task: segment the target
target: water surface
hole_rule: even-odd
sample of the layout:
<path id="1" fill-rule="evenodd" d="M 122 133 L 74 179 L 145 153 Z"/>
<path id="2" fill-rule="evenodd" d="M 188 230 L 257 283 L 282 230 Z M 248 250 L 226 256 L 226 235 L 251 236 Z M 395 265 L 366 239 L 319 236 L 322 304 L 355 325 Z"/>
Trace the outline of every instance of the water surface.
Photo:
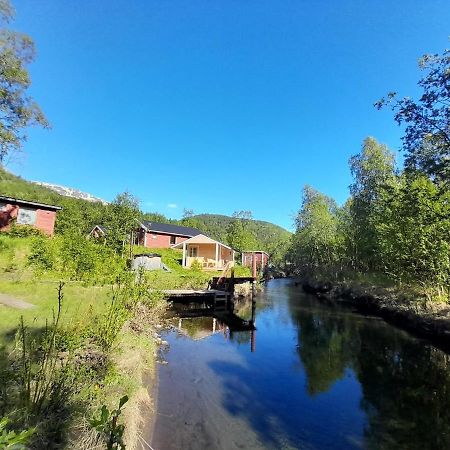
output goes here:
<path id="1" fill-rule="evenodd" d="M 450 449 L 450 367 L 448 355 L 428 344 L 375 318 L 359 315 L 346 308 L 323 305 L 317 299 L 304 293 L 289 280 L 274 280 L 267 284 L 263 292 L 257 297 L 256 332 L 230 333 L 226 327 L 211 318 L 200 318 L 175 320 L 174 324 L 181 329 L 165 334 L 170 346 L 166 356 L 168 364 L 159 367 L 158 409 L 152 443 L 154 450 L 204 449 Z M 249 316 L 252 307 L 247 304 L 237 308 L 240 315 Z"/>

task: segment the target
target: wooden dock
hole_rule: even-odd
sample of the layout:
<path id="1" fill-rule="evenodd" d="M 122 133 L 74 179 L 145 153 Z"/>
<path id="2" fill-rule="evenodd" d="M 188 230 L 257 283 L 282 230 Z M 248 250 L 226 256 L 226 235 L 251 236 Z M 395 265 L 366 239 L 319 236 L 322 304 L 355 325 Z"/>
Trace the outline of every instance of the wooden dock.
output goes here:
<path id="1" fill-rule="evenodd" d="M 254 318 L 255 305 L 253 300 L 252 320 L 245 320 L 234 314 L 234 286 L 238 284 L 257 281 L 255 277 L 229 277 L 223 276 L 212 278 L 208 289 L 179 289 L 163 290 L 162 292 L 166 295 L 168 300 L 177 304 L 184 305 L 184 310 L 178 311 L 179 317 L 194 317 L 200 315 L 213 317 L 223 323 L 232 331 L 255 331 Z M 187 304 L 196 304 L 195 307 L 190 307 L 186 308 Z"/>
<path id="2" fill-rule="evenodd" d="M 171 299 L 175 299 L 175 298 L 179 299 L 195 297 L 197 298 L 208 297 L 212 297 L 215 295 L 219 294 L 223 295 L 224 291 L 213 289 L 176 289 L 174 290 L 163 290 L 162 292 L 166 295 Z"/>
<path id="3" fill-rule="evenodd" d="M 168 300 L 181 305 L 196 304 L 195 307 L 186 308 L 176 312 L 181 317 L 209 316 L 213 317 L 227 325 L 231 331 L 251 331 L 256 329 L 252 320 L 249 321 L 241 318 L 233 313 L 234 308 L 233 293 L 225 290 L 213 289 L 177 289 L 173 290 L 167 290 L 161 291 L 167 296 Z"/>

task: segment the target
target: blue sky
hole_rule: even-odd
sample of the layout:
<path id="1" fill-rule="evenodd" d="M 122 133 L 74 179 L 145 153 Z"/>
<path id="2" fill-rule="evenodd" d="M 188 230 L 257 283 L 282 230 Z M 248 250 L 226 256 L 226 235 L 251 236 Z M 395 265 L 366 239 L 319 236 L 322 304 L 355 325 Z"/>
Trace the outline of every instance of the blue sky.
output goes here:
<path id="1" fill-rule="evenodd" d="M 39 54 L 31 67 L 33 96 L 38 100 L 52 125 L 51 131 L 32 129 L 21 157 L 7 168 L 27 178 L 75 187 L 111 201 L 117 193 L 128 190 L 139 198 L 143 210 L 160 212 L 178 219 L 185 207 L 201 212 L 229 214 L 236 210 L 252 210 L 255 218 L 269 221 L 291 228 L 293 215 L 300 205 L 302 185 L 309 184 L 342 202 L 347 198 L 350 181 L 348 158 L 359 151 L 363 139 L 370 134 L 396 151 L 400 149 L 401 129 L 395 124 L 390 111 L 377 111 L 372 104 L 391 89 L 409 96 L 417 96 L 417 60 L 424 52 L 440 52 L 449 45 L 450 11 L 448 0 L 417 1 L 321 0 L 221 0 L 114 0 L 46 0 L 34 1 L 16 0 L 17 19 L 12 26 L 33 36 Z"/>

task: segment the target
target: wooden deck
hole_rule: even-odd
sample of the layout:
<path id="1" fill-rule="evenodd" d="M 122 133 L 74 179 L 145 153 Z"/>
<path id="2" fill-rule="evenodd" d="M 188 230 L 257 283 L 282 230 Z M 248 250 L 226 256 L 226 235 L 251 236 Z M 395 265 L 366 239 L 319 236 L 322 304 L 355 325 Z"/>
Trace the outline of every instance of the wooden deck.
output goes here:
<path id="1" fill-rule="evenodd" d="M 216 295 L 223 295 L 224 291 L 213 289 L 207 290 L 209 289 L 196 289 L 198 290 L 190 289 L 176 289 L 174 290 L 163 290 L 162 292 L 170 298 L 196 297 L 212 297 Z"/>

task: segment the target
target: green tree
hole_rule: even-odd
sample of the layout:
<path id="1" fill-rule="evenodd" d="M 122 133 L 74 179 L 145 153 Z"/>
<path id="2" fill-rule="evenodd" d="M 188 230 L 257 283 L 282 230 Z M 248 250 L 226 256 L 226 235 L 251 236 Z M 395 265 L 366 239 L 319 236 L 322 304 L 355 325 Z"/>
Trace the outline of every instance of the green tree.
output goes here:
<path id="1" fill-rule="evenodd" d="M 19 150 L 26 139 L 26 127 L 33 125 L 49 126 L 38 104 L 26 93 L 31 84 L 31 80 L 26 66 L 35 59 L 35 48 L 32 39 L 27 35 L 8 29 L 7 24 L 13 19 L 14 11 L 8 0 L 0 0 L 0 21 L 1 25 L 0 32 L 0 165 L 4 162 L 7 155 Z"/>
<path id="2" fill-rule="evenodd" d="M 352 198 L 349 204 L 353 242 L 351 242 L 354 264 L 364 270 L 371 270 L 377 268 L 377 239 L 374 218 L 377 208 L 377 202 L 385 188 L 395 183 L 396 177 L 394 156 L 386 146 L 378 143 L 374 138 L 369 137 L 364 140 L 361 152 L 350 158 L 349 164 L 354 181 L 350 187 Z"/>
<path id="3" fill-rule="evenodd" d="M 309 186 L 305 186 L 303 190 L 303 197 L 302 206 L 296 218 L 296 231 L 293 236 L 290 254 L 290 258 L 301 270 L 305 274 L 314 274 L 319 270 L 323 271 L 330 270 L 336 273 L 337 267 L 342 259 L 343 247 L 343 237 L 339 234 L 338 219 L 338 213 L 339 209 L 334 200 L 330 198 Z"/>
<path id="4" fill-rule="evenodd" d="M 408 97 L 398 99 L 396 93 L 391 93 L 374 104 L 379 109 L 388 104 L 395 113 L 394 117 L 397 123 L 406 125 L 403 141 L 404 149 L 406 153 L 406 168 L 423 171 L 434 179 L 449 182 L 450 178 L 450 50 L 446 49 L 442 54 L 424 55 L 419 61 L 419 68 L 427 73 L 417 83 L 422 90 L 422 96 L 416 101 Z"/>
<path id="5" fill-rule="evenodd" d="M 167 217 L 160 213 L 156 212 L 146 212 L 141 215 L 141 220 L 152 222 L 163 223 L 170 223 L 171 221 Z"/>
<path id="6" fill-rule="evenodd" d="M 255 236 L 250 227 L 250 223 L 253 219 L 251 211 L 237 211 L 233 213 L 233 219 L 227 228 L 227 242 L 231 247 L 239 252 L 242 252 L 248 250 L 255 250 L 258 244 Z"/>
<path id="7" fill-rule="evenodd" d="M 436 294 L 449 297 L 450 291 L 450 192 L 439 187 L 424 175 L 414 176 L 403 175 L 398 185 L 385 193 L 384 206 L 378 215 L 376 225 L 379 244 L 379 258 L 383 263 L 384 269 L 392 278 L 411 284 L 418 284 L 422 286 L 430 297 Z"/>
<path id="8" fill-rule="evenodd" d="M 110 247 L 119 254 L 123 256 L 127 245 L 132 238 L 132 234 L 137 226 L 137 221 L 140 216 L 139 203 L 137 199 L 127 192 L 125 192 L 118 195 L 109 206 L 108 211 L 108 219 L 106 224 L 107 230 L 106 241 L 108 246 Z"/>

